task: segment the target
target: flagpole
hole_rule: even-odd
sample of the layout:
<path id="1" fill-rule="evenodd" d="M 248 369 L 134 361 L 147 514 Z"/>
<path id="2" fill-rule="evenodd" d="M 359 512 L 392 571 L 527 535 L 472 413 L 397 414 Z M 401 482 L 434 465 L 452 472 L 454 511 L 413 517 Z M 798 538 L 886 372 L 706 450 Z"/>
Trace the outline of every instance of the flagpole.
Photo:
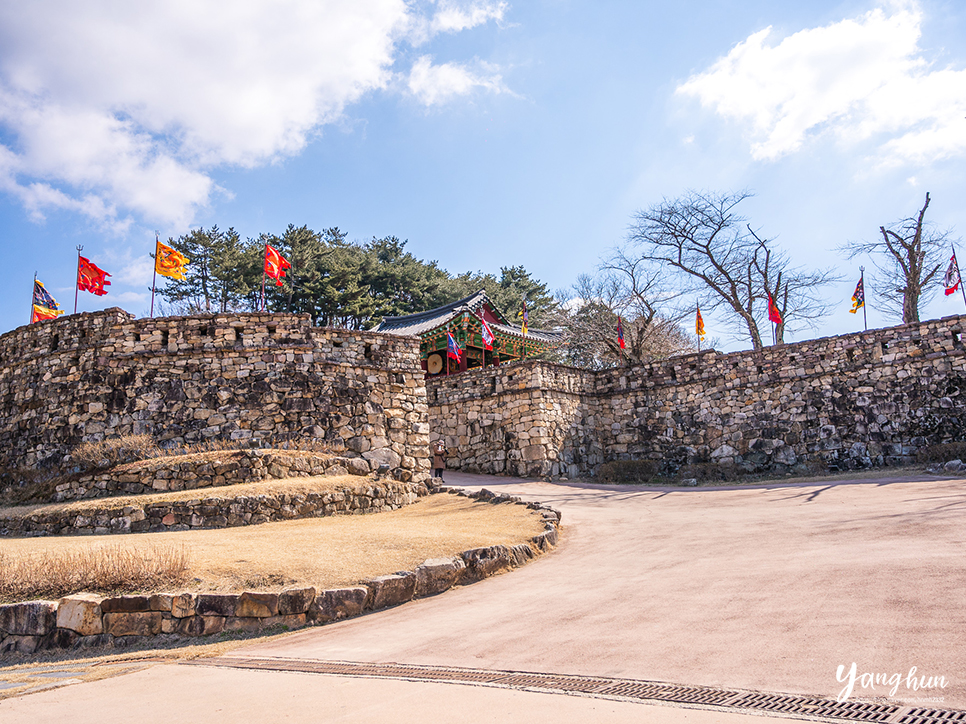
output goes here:
<path id="1" fill-rule="evenodd" d="M 955 245 L 951 244 L 953 255 L 953 259 L 955 260 L 957 275 L 960 281 L 960 288 L 963 293 L 964 303 L 966 305 L 966 289 L 963 285 L 958 263 L 958 258 L 955 251 Z"/>
<path id="2" fill-rule="evenodd" d="M 36 288 L 37 276 L 37 272 L 35 271 L 33 286 L 32 285 L 31 300 L 30 315 L 28 324 L 33 322 L 33 316 L 34 296 Z"/>
<path id="3" fill-rule="evenodd" d="M 523 320 L 522 328 L 523 344 L 521 361 L 526 359 L 526 335 L 528 324 L 528 315 L 527 313 L 525 296 L 522 296 L 522 302 L 523 310 L 522 314 Z"/>
<path id="4" fill-rule="evenodd" d="M 696 334 L 698 342 L 698 352 L 700 355 L 701 349 L 701 334 Z M 700 309 L 699 304 L 696 303 L 696 321 L 700 315 Z M 696 331 L 697 333 L 697 328 Z"/>
<path id="5" fill-rule="evenodd" d="M 156 286 L 157 267 L 159 251 L 159 231 L 156 230 L 156 245 L 155 256 L 154 271 L 152 283 L 152 291 L 150 313 L 150 317 L 153 318 L 153 311 Z"/>
<path id="6" fill-rule="evenodd" d="M 862 290 L 863 298 L 863 304 L 862 304 L 864 324 L 864 330 L 867 331 L 867 313 L 866 294 L 864 288 L 864 267 L 860 266 L 860 281 Z"/>
<path id="7" fill-rule="evenodd" d="M 78 294 L 79 287 L 78 283 L 80 270 L 80 253 L 83 249 L 83 245 L 79 245 L 76 247 L 78 256 L 77 261 L 77 266 L 75 276 L 75 295 L 74 314 L 77 314 Z"/>
<path id="8" fill-rule="evenodd" d="M 267 251 L 268 247 L 267 242 L 265 245 L 263 261 L 263 276 L 261 288 L 262 306 L 262 312 L 264 312 L 266 308 L 265 305 L 265 281 L 266 275 L 265 266 L 265 262 L 267 258 Z"/>

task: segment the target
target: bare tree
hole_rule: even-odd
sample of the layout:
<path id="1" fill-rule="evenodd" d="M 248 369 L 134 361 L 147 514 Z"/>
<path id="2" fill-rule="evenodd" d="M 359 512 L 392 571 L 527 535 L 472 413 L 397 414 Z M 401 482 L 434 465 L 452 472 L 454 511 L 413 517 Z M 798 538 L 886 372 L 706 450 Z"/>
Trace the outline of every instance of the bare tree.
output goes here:
<path id="1" fill-rule="evenodd" d="M 830 270 L 807 270 L 791 267 L 787 254 L 782 250 L 769 246 L 770 240 L 761 239 L 748 225 L 748 230 L 759 243 L 752 261 L 761 284 L 766 293 L 766 301 L 769 296 L 779 311 L 782 321 L 775 324 L 775 343 L 783 344 L 786 327 L 791 330 L 803 327 L 814 327 L 817 321 L 831 312 L 832 305 L 812 292 L 812 290 L 840 281 L 842 277 Z"/>
<path id="2" fill-rule="evenodd" d="M 937 290 L 937 286 L 929 284 L 936 280 L 944 264 L 944 253 L 949 243 L 949 230 L 938 231 L 923 221 L 930 202 L 930 194 L 926 193 L 924 204 L 916 216 L 904 218 L 888 227 L 880 226 L 881 239 L 875 241 L 849 245 L 840 249 L 847 252 L 850 259 L 863 254 L 870 254 L 876 271 L 871 275 L 872 289 L 882 301 L 882 308 L 888 313 L 900 317 L 903 323 L 919 322 L 919 308 L 930 300 Z"/>
<path id="3" fill-rule="evenodd" d="M 567 362 L 578 366 L 596 369 L 618 365 L 639 363 L 693 350 L 696 342 L 680 325 L 682 314 L 673 310 L 670 305 L 673 296 L 664 289 L 663 279 L 659 269 L 645 260 L 629 257 L 619 248 L 601 267 L 596 276 L 581 275 L 570 293 L 561 295 L 561 313 L 559 323 L 569 334 L 564 353 Z M 622 328 L 625 346 L 621 349 L 618 336 L 618 323 Z"/>
<path id="4" fill-rule="evenodd" d="M 758 321 L 768 312 L 765 302 L 768 293 L 772 294 L 785 320 L 782 330 L 798 325 L 811 326 L 829 311 L 819 296 L 820 287 L 838 278 L 829 271 L 808 272 L 790 267 L 787 255 L 774 247 L 774 241 L 760 238 L 747 226 L 746 219 L 738 214 L 735 208 L 752 194 L 745 192 L 724 194 L 689 191 L 683 197 L 662 202 L 636 214 L 628 238 L 630 244 L 640 250 L 639 258 L 664 265 L 666 274 L 673 276 L 679 284 L 681 292 L 698 294 L 703 309 L 717 311 L 740 337 L 747 333 L 754 349 L 760 349 L 763 345 Z"/>

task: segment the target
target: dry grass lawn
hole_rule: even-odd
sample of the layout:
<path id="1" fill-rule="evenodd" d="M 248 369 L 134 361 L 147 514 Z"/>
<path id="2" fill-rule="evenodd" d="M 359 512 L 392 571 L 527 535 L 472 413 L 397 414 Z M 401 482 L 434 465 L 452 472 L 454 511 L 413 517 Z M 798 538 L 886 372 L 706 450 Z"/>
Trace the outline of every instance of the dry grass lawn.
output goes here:
<path id="1" fill-rule="evenodd" d="M 119 546 L 148 550 L 162 546 L 184 546 L 187 550 L 189 582 L 182 590 L 232 592 L 257 589 L 274 590 L 302 584 L 325 588 L 349 585 L 380 575 L 412 569 L 431 557 L 450 557 L 466 549 L 497 544 L 512 545 L 526 541 L 544 530 L 540 517 L 524 506 L 509 504 L 492 505 L 453 495 L 431 495 L 398 510 L 375 514 L 303 519 L 235 528 L 89 537 L 60 537 L 0 539 L 0 553 L 13 557 L 29 556 Z M 288 481 L 283 485 L 288 492 L 311 482 Z M 231 493 L 241 493 L 242 486 L 231 486 Z M 215 491 L 200 491 L 201 497 L 210 497 Z M 199 497 L 199 491 L 184 491 L 190 497 Z M 282 487 L 278 480 L 266 485 Z M 120 504 L 119 499 L 110 499 L 111 505 Z"/>
<path id="2" fill-rule="evenodd" d="M 340 488 L 352 488 L 369 485 L 372 481 L 364 477 L 346 475 L 297 478 L 282 480 L 277 479 L 217 487 L 205 487 L 179 491 L 77 500 L 63 503 L 51 503 L 0 507 L 0 517 L 7 517 L 67 511 L 85 515 L 98 510 L 117 509 L 129 505 L 143 506 L 158 503 L 165 503 L 201 499 L 227 499 L 245 496 L 323 492 Z"/>

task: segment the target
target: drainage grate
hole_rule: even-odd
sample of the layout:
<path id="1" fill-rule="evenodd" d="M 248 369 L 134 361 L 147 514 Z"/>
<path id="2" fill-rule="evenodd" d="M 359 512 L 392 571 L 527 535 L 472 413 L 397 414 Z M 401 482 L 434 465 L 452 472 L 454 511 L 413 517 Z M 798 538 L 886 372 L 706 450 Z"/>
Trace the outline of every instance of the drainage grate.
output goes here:
<path id="1" fill-rule="evenodd" d="M 948 724 L 953 723 L 966 722 L 966 711 L 929 709 L 925 708 L 914 708 L 902 713 L 902 716 L 896 720 L 897 724 Z"/>
<path id="2" fill-rule="evenodd" d="M 936 709 L 854 701 L 838 702 L 834 700 L 793 695 L 686 686 L 657 682 L 524 672 L 499 671 L 386 663 L 366 663 L 270 658 L 219 657 L 182 662 L 187 665 L 194 665 L 263 670 L 475 684 L 534 691 L 555 692 L 625 700 L 652 701 L 795 716 L 827 721 L 878 722 L 885 724 L 966 724 L 966 711 Z"/>
<path id="3" fill-rule="evenodd" d="M 611 681 L 606 685 L 595 690 L 591 693 L 604 696 L 624 697 L 637 699 L 710 705 L 727 705 L 730 700 L 735 698 L 736 692 L 697 687 L 684 687 L 650 682 L 628 681 Z"/>
<path id="4" fill-rule="evenodd" d="M 752 709 L 774 713 L 803 714 L 852 721 L 877 722 L 889 722 L 892 716 L 901 709 L 897 706 L 853 701 L 839 702 L 832 700 L 777 694 L 751 693 L 737 698 L 728 705 L 743 709 Z"/>

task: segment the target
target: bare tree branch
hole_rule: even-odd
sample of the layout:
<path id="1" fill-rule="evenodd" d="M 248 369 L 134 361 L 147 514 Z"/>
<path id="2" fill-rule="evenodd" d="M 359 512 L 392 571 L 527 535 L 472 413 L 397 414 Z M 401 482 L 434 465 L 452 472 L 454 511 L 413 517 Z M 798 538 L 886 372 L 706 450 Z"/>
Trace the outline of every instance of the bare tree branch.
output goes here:
<path id="1" fill-rule="evenodd" d="M 889 226 L 879 226 L 881 240 L 847 245 L 841 248 L 851 258 L 865 254 L 871 255 L 875 271 L 870 275 L 871 287 L 877 296 L 884 311 L 901 319 L 903 323 L 919 321 L 919 308 L 928 303 L 939 288 L 934 283 L 943 267 L 946 247 L 950 244 L 950 231 L 936 230 L 924 220 L 931 200 L 928 192 L 923 205 L 916 216 L 902 219 Z"/>
<path id="2" fill-rule="evenodd" d="M 690 191 L 680 199 L 668 200 L 637 213 L 627 239 L 637 250 L 638 258 L 662 265 L 679 285 L 680 292 L 697 295 L 702 307 L 709 311 L 718 311 L 738 337 L 747 335 L 755 349 L 763 347 L 759 323 L 767 318 L 767 307 L 762 303 L 770 293 L 778 305 L 785 322 L 779 329 L 779 341 L 786 327 L 814 326 L 816 320 L 828 314 L 829 308 L 818 295 L 821 286 L 839 279 L 831 270 L 808 271 L 791 267 L 787 254 L 774 247 L 774 241 L 760 238 L 737 212 L 737 205 L 752 195 L 748 192 L 721 194 Z"/>

